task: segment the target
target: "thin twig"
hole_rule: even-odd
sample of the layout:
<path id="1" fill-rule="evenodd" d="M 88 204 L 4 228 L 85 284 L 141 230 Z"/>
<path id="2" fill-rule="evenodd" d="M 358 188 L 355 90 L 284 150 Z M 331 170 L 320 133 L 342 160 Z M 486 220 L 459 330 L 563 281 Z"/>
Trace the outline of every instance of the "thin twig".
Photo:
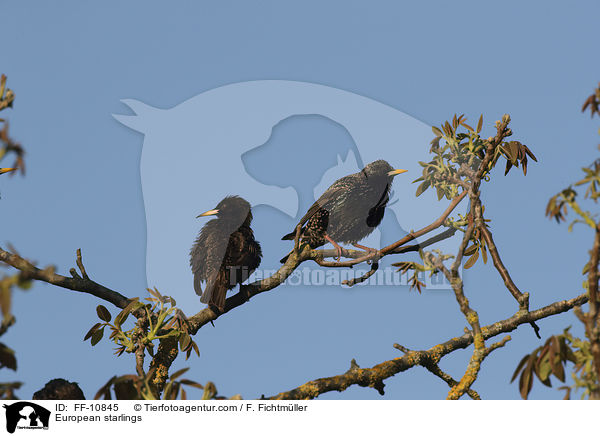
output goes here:
<path id="1" fill-rule="evenodd" d="M 521 310 L 529 311 L 529 293 L 520 291 L 512 279 L 500 256 L 498 249 L 495 243 L 491 232 L 487 227 L 483 218 L 483 213 L 480 207 L 477 210 L 477 215 L 478 227 L 484 239 L 493 261 L 494 266 L 504 281 L 505 286 L 517 301 Z M 532 321 L 531 325 L 537 338 L 541 339 L 539 326 Z"/>
<path id="2" fill-rule="evenodd" d="M 446 210 L 439 218 L 429 225 L 416 232 L 411 232 L 403 238 L 396 242 L 380 250 L 384 255 L 407 243 L 442 226 L 450 214 L 463 199 L 467 195 L 468 191 L 463 191 L 461 194 L 454 198 Z"/>
<path id="3" fill-rule="evenodd" d="M 399 254 L 409 252 L 416 252 L 436 243 L 451 237 L 456 233 L 457 229 L 455 228 L 450 228 L 435 236 L 428 239 L 422 243 L 408 246 L 402 246 L 397 248 L 389 254 Z M 359 284 L 369 279 L 377 271 L 379 266 L 378 262 L 374 260 L 371 266 L 371 269 L 363 275 L 352 279 L 343 281 L 342 284 L 351 287 L 357 284 Z"/>
<path id="4" fill-rule="evenodd" d="M 350 287 L 355 286 L 353 285 L 359 284 L 367 280 L 374 274 L 375 274 L 379 267 L 379 263 L 377 261 L 373 261 L 370 270 L 361 276 L 353 278 L 354 279 L 346 280 L 342 281 L 341 285 L 346 285 Z"/>
<path id="5" fill-rule="evenodd" d="M 81 273 L 83 278 L 89 280 L 87 273 L 83 264 L 81 252 L 81 248 L 78 248 L 76 252 L 77 257 L 76 258 L 76 263 Z"/>
<path id="6" fill-rule="evenodd" d="M 452 227 L 444 231 L 439 234 L 428 239 L 418 244 L 402 246 L 397 248 L 392 252 L 395 254 L 399 254 L 409 252 L 416 252 L 434 244 L 442 241 L 447 239 L 451 237 L 456 233 L 457 229 Z"/>
<path id="7" fill-rule="evenodd" d="M 464 375 L 456 385 L 452 387 L 447 396 L 447 400 L 459 400 L 464 394 L 468 392 L 471 386 L 477 378 L 483 361 L 491 352 L 505 345 L 511 338 L 510 336 L 506 336 L 500 341 L 482 349 L 475 349 L 473 353 Z"/>
<path id="8" fill-rule="evenodd" d="M 0 261 L 5 263 L 23 272 L 27 278 L 45 282 L 64 288 L 79 292 L 90 294 L 113 304 L 117 307 L 123 309 L 129 304 L 130 300 L 121 294 L 95 282 L 93 280 L 77 277 L 70 278 L 55 273 L 53 268 L 47 268 L 43 270 L 36 267 L 27 260 L 16 254 L 8 252 L 0 247 Z"/>
<path id="9" fill-rule="evenodd" d="M 437 364 L 433 363 L 425 363 L 421 365 L 435 375 L 447 383 L 450 388 L 453 388 L 459 384 L 459 383 L 448 374 L 441 370 L 441 369 Z M 470 388 L 465 391 L 472 399 L 477 400 L 481 400 L 480 395 L 473 389 Z"/>
<path id="10" fill-rule="evenodd" d="M 513 281 L 507 269 L 504 265 L 502 261 L 492 235 L 485 224 L 479 227 L 480 231 L 481 231 L 493 261 L 495 267 L 502 278 L 506 287 L 517 301 L 521 306 L 522 304 L 523 294 L 517 287 Z"/>
<path id="11" fill-rule="evenodd" d="M 422 361 L 418 363 L 433 374 L 440 378 L 448 384 L 448 386 L 452 388 L 459 383 L 455 380 L 448 374 L 443 371 L 434 360 L 428 359 L 422 359 Z M 399 344 L 396 343 L 392 346 L 406 354 L 410 353 L 412 351 L 410 349 Z M 472 389 L 468 389 L 467 393 L 472 399 L 477 400 L 481 400 L 480 396 L 477 392 Z"/>
<path id="12" fill-rule="evenodd" d="M 294 241 L 294 247 L 293 251 L 297 256 L 299 252 L 299 245 L 301 237 L 301 235 L 302 225 L 298 224 L 296 228 L 295 236 Z"/>

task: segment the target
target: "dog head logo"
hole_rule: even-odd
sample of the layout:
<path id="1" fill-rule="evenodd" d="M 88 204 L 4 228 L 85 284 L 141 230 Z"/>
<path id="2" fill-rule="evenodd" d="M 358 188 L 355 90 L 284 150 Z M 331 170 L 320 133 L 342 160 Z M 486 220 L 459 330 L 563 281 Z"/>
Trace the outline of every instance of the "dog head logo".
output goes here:
<path id="1" fill-rule="evenodd" d="M 14 433 L 17 428 L 22 429 L 34 429 L 38 428 L 43 429 L 48 429 L 50 416 L 51 412 L 43 407 L 31 402 L 21 401 L 8 405 L 4 405 L 6 418 L 6 428 L 9 433 Z"/>
<path id="2" fill-rule="evenodd" d="M 134 100 L 122 100 L 136 115 L 113 115 L 119 122 L 144 134 L 141 162 L 141 179 L 147 226 L 146 269 L 148 285 L 184 301 L 181 307 L 197 307 L 197 297 L 191 292 L 193 279 L 189 266 L 189 249 L 202 223 L 195 219 L 198 213 L 212 208 L 227 195 L 238 195 L 249 201 L 253 208 L 255 233 L 263 248 L 262 269 L 277 268 L 279 258 L 290 250 L 290 244 L 279 239 L 293 228 L 310 204 L 337 178 L 359 171 L 370 162 L 383 158 L 396 168 L 408 169 L 408 173 L 397 177 L 382 225 L 364 243 L 376 247 L 401 237 L 411 230 L 420 228 L 436 219 L 448 205 L 438 201 L 433 194 L 415 198 L 416 185 L 410 182 L 421 175 L 420 161 L 426 161 L 432 135 L 430 127 L 394 108 L 363 96 L 331 87 L 296 81 L 266 80 L 232 84 L 207 91 L 170 109 L 158 109 Z M 448 252 L 459 245 L 455 237 L 442 242 L 436 247 Z M 268 223 L 261 228 L 261 211 L 268 211 Z"/>

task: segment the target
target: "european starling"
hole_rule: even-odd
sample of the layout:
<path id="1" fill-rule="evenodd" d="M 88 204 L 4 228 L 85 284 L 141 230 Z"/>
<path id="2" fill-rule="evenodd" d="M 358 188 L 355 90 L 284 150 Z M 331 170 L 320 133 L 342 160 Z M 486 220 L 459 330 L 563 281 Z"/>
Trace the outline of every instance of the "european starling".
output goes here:
<path id="1" fill-rule="evenodd" d="M 238 196 L 227 196 L 215 208 L 200 215 L 198 217 L 217 215 L 216 219 L 210 220 L 201 230 L 190 252 L 190 263 L 194 276 L 194 288 L 197 294 L 201 296 L 200 301 L 223 312 L 225 304 L 227 290 L 234 288 L 238 284 L 244 282 L 260 264 L 262 255 L 260 244 L 254 239 L 254 235 L 250 226 L 252 219 L 251 206 L 247 201 Z M 207 282 L 203 293 L 201 282 Z"/>
<path id="2" fill-rule="evenodd" d="M 301 232 L 301 241 L 308 243 L 312 249 L 323 245 L 328 241 L 334 245 L 338 252 L 338 261 L 341 256 L 341 248 L 337 242 L 350 243 L 359 248 L 367 250 L 373 250 L 356 243 L 371 233 L 380 223 L 383 219 L 385 208 L 389 200 L 389 192 L 394 176 L 407 170 L 395 170 L 385 160 L 378 160 L 369 164 L 360 172 L 343 177 L 332 184 L 310 208 L 299 223 L 302 227 Z M 293 240 L 295 236 L 295 230 L 281 238 L 285 240 Z M 284 264 L 289 255 L 280 260 Z"/>

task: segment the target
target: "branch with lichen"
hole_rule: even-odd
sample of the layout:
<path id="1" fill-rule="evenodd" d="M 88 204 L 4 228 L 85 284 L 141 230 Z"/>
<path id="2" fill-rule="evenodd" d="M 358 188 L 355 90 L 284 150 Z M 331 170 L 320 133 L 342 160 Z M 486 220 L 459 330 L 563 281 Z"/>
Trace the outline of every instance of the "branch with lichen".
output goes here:
<path id="1" fill-rule="evenodd" d="M 450 388 L 454 388 L 460 382 L 458 382 L 448 374 L 443 371 L 436 362 L 434 362 L 430 359 L 425 359 L 420 360 L 419 364 L 429 371 L 429 372 L 438 377 L 447 383 Z M 481 400 L 480 395 L 474 390 L 469 388 L 465 391 L 472 399 L 477 400 Z M 394 344 L 394 348 L 398 349 L 406 354 L 412 351 L 398 343 Z"/>
<path id="2" fill-rule="evenodd" d="M 426 350 L 416 351 L 407 350 L 404 356 L 385 361 L 370 368 L 360 368 L 355 364 L 346 372 L 336 376 L 317 379 L 306 383 L 294 389 L 277 394 L 265 399 L 294 400 L 313 399 L 326 392 L 337 391 L 341 392 L 354 385 L 375 388 L 382 395 L 384 391 L 384 380 L 413 367 L 421 365 L 428 361 L 438 364 L 443 357 L 457 350 L 466 348 L 472 344 L 474 340 L 472 332 L 467 332 L 461 336 L 450 339 Z M 552 316 L 568 311 L 587 302 L 587 295 L 583 294 L 571 299 L 560 301 L 530 312 L 524 312 L 520 311 L 511 317 L 481 328 L 483 338 L 488 339 L 517 329 L 520 325 Z"/>
<path id="3" fill-rule="evenodd" d="M 472 223 L 466 231 L 462 241 L 455 261 L 450 269 L 446 268 L 441 258 L 433 256 L 430 252 L 425 255 L 429 257 L 429 262 L 442 272 L 450 282 L 456 298 L 462 312 L 470 326 L 473 337 L 474 346 L 474 350 L 464 375 L 461 380 L 452 386 L 452 388 L 448 394 L 447 399 L 459 399 L 463 394 L 468 392 L 471 386 L 477 378 L 483 361 L 493 350 L 504 345 L 510 338 L 509 336 L 505 337 L 502 341 L 489 347 L 485 346 L 484 339 L 479 322 L 479 317 L 477 312 L 471 308 L 468 300 L 464 294 L 463 282 L 458 273 L 458 269 L 461 262 L 461 254 L 464 250 L 471 237 L 473 227 Z"/>

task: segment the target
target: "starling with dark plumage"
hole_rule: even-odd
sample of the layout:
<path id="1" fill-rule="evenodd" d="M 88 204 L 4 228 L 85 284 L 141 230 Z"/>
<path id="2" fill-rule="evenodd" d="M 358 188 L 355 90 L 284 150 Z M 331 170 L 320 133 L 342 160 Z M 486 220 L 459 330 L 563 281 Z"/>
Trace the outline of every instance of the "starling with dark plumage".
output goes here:
<path id="1" fill-rule="evenodd" d="M 368 235 L 382 222 L 386 206 L 389 200 L 389 193 L 394 176 L 402 173 L 407 170 L 395 170 L 390 164 L 383 160 L 377 160 L 367 165 L 360 172 L 343 177 L 334 182 L 309 209 L 299 223 L 302 227 L 301 232 L 301 242 L 308 243 L 312 249 L 323 245 L 327 242 L 331 242 L 338 251 L 338 261 L 341 256 L 341 248 L 338 243 L 351 243 L 361 249 L 372 250 L 357 243 Z M 285 240 L 293 240 L 295 236 L 295 230 L 281 238 Z M 280 260 L 284 264 L 289 255 Z"/>
<path id="2" fill-rule="evenodd" d="M 251 206 L 247 201 L 238 196 L 227 196 L 215 208 L 197 217 L 216 215 L 216 219 L 210 220 L 201 230 L 190 252 L 190 263 L 194 276 L 194 288 L 197 294 L 201 296 L 200 301 L 223 313 L 227 290 L 234 288 L 238 284 L 244 282 L 260 264 L 262 255 L 260 244 L 254 239 L 254 235 L 250 226 L 252 219 Z M 203 292 L 202 282 L 207 283 Z"/>

